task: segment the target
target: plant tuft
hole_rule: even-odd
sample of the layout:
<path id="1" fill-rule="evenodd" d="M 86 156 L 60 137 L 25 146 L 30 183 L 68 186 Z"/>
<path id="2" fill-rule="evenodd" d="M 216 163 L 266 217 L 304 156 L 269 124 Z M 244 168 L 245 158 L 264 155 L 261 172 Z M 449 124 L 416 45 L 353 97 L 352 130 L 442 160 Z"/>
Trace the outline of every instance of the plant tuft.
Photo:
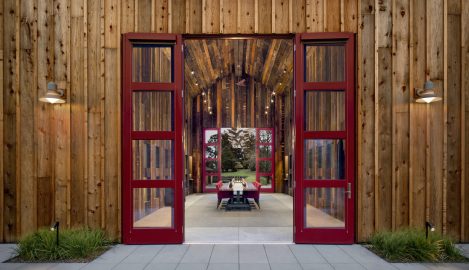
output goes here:
<path id="1" fill-rule="evenodd" d="M 59 238 L 59 246 L 56 245 L 56 232 L 44 229 L 39 230 L 31 234 L 20 240 L 16 249 L 17 256 L 16 261 L 39 262 L 62 261 L 84 262 L 92 260 L 109 248 L 112 242 L 106 238 L 105 233 L 101 230 L 95 229 L 82 228 L 78 229 L 64 229 L 60 231 Z"/>
<path id="2" fill-rule="evenodd" d="M 377 254 L 387 260 L 393 262 L 464 262 L 469 260 L 462 255 L 460 250 L 455 245 L 451 238 L 442 235 L 436 232 L 429 233 L 428 239 L 426 239 L 424 230 L 409 228 L 397 231 L 391 232 L 379 232 L 373 235 L 370 239 L 370 249 Z"/>

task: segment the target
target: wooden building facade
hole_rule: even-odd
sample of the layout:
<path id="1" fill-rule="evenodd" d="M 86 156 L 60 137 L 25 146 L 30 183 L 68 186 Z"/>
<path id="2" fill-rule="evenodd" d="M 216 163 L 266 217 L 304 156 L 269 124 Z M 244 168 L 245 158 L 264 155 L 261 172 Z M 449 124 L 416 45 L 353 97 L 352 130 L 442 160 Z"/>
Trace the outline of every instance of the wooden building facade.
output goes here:
<path id="1" fill-rule="evenodd" d="M 2 0 L 0 5 L 0 140 L 3 146 L 0 155 L 0 242 L 11 242 L 58 219 L 64 227 L 87 226 L 103 228 L 111 237 L 121 238 L 121 33 L 144 32 L 198 34 L 245 34 L 260 33 L 273 34 L 315 32 L 356 32 L 356 191 L 356 241 L 365 241 L 373 232 L 410 226 L 423 227 L 425 220 L 431 221 L 438 230 L 460 241 L 469 241 L 469 143 L 466 138 L 469 131 L 469 2 L 463 0 L 123 0 Z M 423 105 L 414 102 L 414 88 L 422 88 L 427 76 L 435 83 L 438 95 L 444 97 L 442 102 Z M 61 105 L 42 104 L 37 99 L 45 93 L 48 81 L 55 81 L 66 90 L 67 103 Z"/>

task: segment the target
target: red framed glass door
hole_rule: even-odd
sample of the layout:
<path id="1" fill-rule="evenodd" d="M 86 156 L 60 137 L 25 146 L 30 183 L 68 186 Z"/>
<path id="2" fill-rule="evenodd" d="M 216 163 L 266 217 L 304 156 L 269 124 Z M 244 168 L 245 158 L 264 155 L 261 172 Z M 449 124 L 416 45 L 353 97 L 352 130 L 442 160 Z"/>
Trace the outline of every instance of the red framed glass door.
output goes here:
<path id="1" fill-rule="evenodd" d="M 295 207 L 295 243 L 353 243 L 354 239 L 354 142 L 354 96 L 355 92 L 354 73 L 354 35 L 350 33 L 309 33 L 295 35 L 295 64 L 296 68 L 295 81 L 296 92 L 295 97 L 296 108 L 295 113 L 295 183 L 294 199 Z"/>
<path id="2" fill-rule="evenodd" d="M 123 242 L 127 244 L 166 243 L 183 243 L 183 219 L 184 215 L 183 192 L 183 178 L 184 166 L 183 162 L 182 109 L 182 46 L 180 35 L 166 34 L 142 34 L 131 33 L 123 35 L 122 128 L 122 170 Z"/>
<path id="3" fill-rule="evenodd" d="M 274 192 L 274 139 L 274 130 L 271 128 L 256 128 L 256 181 L 262 184 L 261 189 L 263 191 L 270 192 Z"/>
<path id="4" fill-rule="evenodd" d="M 207 128 L 203 130 L 203 171 L 203 192 L 215 192 L 216 188 L 215 186 L 218 181 L 222 180 L 221 175 L 221 157 L 222 153 L 221 142 L 221 130 L 218 128 Z"/>

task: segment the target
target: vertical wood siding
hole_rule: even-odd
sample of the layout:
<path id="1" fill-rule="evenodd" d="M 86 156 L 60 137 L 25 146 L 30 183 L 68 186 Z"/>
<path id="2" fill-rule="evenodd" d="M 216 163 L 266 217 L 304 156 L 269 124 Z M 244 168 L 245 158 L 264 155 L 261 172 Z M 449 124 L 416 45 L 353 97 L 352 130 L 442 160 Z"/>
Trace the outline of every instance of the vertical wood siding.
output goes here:
<path id="1" fill-rule="evenodd" d="M 469 36 L 469 2 L 461 0 L 254 0 L 122 0 L 5 0 L 0 2 L 0 139 L 2 146 L 0 157 L 0 207 L 0 242 L 14 241 L 23 235 L 58 220 L 70 227 L 86 225 L 103 228 L 113 237 L 120 238 L 121 207 L 120 196 L 120 91 L 121 58 L 120 34 L 128 32 L 215 33 L 284 33 L 346 31 L 357 33 L 357 170 L 357 240 L 362 241 L 375 231 L 413 226 L 422 227 L 425 220 L 433 222 L 437 229 L 462 241 L 469 241 L 469 156 L 469 145 L 465 137 L 469 132 Z M 445 101 L 428 105 L 413 103 L 414 87 L 421 88 L 427 76 L 435 83 L 438 93 Z M 46 82 L 52 80 L 66 89 L 68 103 L 61 105 L 42 104 L 36 100 L 46 92 Z"/>

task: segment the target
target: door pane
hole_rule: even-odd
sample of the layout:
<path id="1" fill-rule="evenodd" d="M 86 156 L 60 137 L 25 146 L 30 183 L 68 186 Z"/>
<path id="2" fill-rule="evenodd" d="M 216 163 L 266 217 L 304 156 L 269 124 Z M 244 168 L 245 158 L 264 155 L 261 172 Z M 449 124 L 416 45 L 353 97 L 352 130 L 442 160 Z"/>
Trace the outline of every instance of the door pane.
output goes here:
<path id="1" fill-rule="evenodd" d="M 205 180 L 206 188 L 214 188 L 216 187 L 216 183 L 220 180 L 218 176 L 212 175 L 206 175 L 205 178 L 206 178 Z"/>
<path id="2" fill-rule="evenodd" d="M 205 143 L 214 143 L 218 142 L 218 130 L 205 130 Z"/>
<path id="3" fill-rule="evenodd" d="M 218 172 L 218 161 L 210 160 L 205 162 L 206 168 L 206 172 L 210 173 L 214 173 Z"/>
<path id="4" fill-rule="evenodd" d="M 205 158 L 210 159 L 216 159 L 218 156 L 218 151 L 216 146 L 210 145 L 208 146 L 206 146 L 205 153 Z"/>
<path id="5" fill-rule="evenodd" d="M 262 188 L 271 188 L 272 178 L 271 176 L 259 176 L 259 181 L 262 185 Z"/>
<path id="6" fill-rule="evenodd" d="M 259 137 L 260 143 L 272 143 L 272 131 L 270 130 L 260 130 L 259 132 L 260 139 Z"/>
<path id="7" fill-rule="evenodd" d="M 172 82 L 172 47 L 167 45 L 157 44 L 134 44 L 132 51 L 132 82 L 144 82 L 167 83 Z"/>
<path id="8" fill-rule="evenodd" d="M 305 46 L 305 82 L 341 82 L 345 80 L 345 48 L 343 45 L 314 44 Z"/>
<path id="9" fill-rule="evenodd" d="M 306 188 L 305 191 L 304 201 L 305 221 L 305 227 L 312 228 L 326 227 L 341 228 L 345 228 L 345 208 L 344 204 L 345 198 L 344 188 Z"/>
<path id="10" fill-rule="evenodd" d="M 340 139 L 336 140 L 317 139 L 317 140 L 308 139 L 304 141 L 304 179 L 320 180 L 343 179 L 345 178 L 345 140 Z"/>
<path id="11" fill-rule="evenodd" d="M 345 93 L 342 91 L 307 91 L 305 94 L 305 121 L 304 123 L 306 131 L 341 131 L 345 130 Z"/>
<path id="12" fill-rule="evenodd" d="M 132 99 L 133 127 L 133 131 L 170 131 L 174 130 L 173 115 L 173 103 L 172 92 L 156 91 L 138 91 L 133 93 Z"/>
<path id="13" fill-rule="evenodd" d="M 133 227 L 148 227 L 169 228 L 173 228 L 174 218 L 174 194 L 173 189 L 169 188 L 133 188 Z"/>
<path id="14" fill-rule="evenodd" d="M 174 180 L 174 155 L 173 142 L 170 140 L 132 140 L 133 166 L 133 180 Z"/>
<path id="15" fill-rule="evenodd" d="M 271 158 L 272 156 L 272 146 L 268 145 L 262 145 L 260 146 L 259 147 L 259 158 Z"/>
<path id="16" fill-rule="evenodd" d="M 262 173 L 270 173 L 272 170 L 272 165 L 271 161 L 259 161 L 259 172 Z"/>

